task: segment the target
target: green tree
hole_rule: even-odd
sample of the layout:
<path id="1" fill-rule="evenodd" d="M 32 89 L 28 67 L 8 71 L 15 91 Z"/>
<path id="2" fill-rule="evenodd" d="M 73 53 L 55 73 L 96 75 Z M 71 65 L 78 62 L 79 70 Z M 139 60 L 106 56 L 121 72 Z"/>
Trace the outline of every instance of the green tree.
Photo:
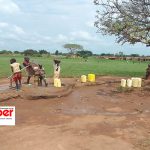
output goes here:
<path id="1" fill-rule="evenodd" d="M 20 54 L 20 52 L 18 51 L 14 51 L 14 54 Z"/>
<path id="2" fill-rule="evenodd" d="M 78 50 L 77 55 L 81 57 L 86 57 L 84 56 L 88 57 L 93 55 L 93 53 L 91 51 L 85 50 L 86 51 L 82 50 L 80 51 L 79 52 Z"/>
<path id="3" fill-rule="evenodd" d="M 106 34 L 111 35 L 115 35 L 117 38 L 117 42 L 120 43 L 120 41 L 123 45 L 124 43 L 129 42 L 130 44 L 134 44 L 138 42 L 142 43 L 148 46 L 150 46 L 150 0 L 109 0 L 105 1 L 99 0 L 94 0 L 94 3 L 99 6 L 101 6 L 97 13 L 96 18 L 98 19 L 95 21 L 95 25 L 98 29 L 98 32 L 102 32 L 105 36 Z"/>
<path id="4" fill-rule="evenodd" d="M 59 55 L 59 51 L 57 49 L 55 52 L 55 55 Z"/>
<path id="5" fill-rule="evenodd" d="M 26 50 L 22 53 L 26 56 L 30 56 L 37 55 L 39 54 L 38 51 L 32 49 L 28 49 Z"/>
<path id="6" fill-rule="evenodd" d="M 12 51 L 8 50 L 2 50 L 1 49 L 0 54 L 12 54 Z"/>
<path id="7" fill-rule="evenodd" d="M 140 55 L 138 54 L 132 54 L 129 56 L 134 57 L 140 57 Z"/>
<path id="8" fill-rule="evenodd" d="M 40 55 L 45 54 L 49 54 L 49 52 L 45 50 L 39 50 L 39 54 L 42 54 Z"/>
<path id="9" fill-rule="evenodd" d="M 70 55 L 71 54 L 73 54 L 78 50 L 82 50 L 83 48 L 83 46 L 76 44 L 66 44 L 62 46 L 64 47 L 64 48 L 68 50 L 69 50 Z"/>

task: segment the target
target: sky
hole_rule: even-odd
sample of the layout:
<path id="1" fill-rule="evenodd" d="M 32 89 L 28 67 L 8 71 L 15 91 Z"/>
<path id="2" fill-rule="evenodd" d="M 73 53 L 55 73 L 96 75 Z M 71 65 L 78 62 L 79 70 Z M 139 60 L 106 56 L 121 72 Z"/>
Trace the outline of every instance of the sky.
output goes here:
<path id="1" fill-rule="evenodd" d="M 67 50 L 63 49 L 63 45 L 67 43 L 72 43 L 79 44 L 83 46 L 85 50 L 89 50 L 93 52 L 98 54 L 105 53 L 117 53 L 121 51 L 126 54 L 131 54 L 136 53 L 142 55 L 150 55 L 150 48 L 142 44 L 137 44 L 133 45 L 127 44 L 122 45 L 117 43 L 115 37 L 109 36 L 104 36 L 98 32 L 97 34 L 97 29 L 94 25 L 96 11 L 98 7 L 94 5 L 93 0 L 0 0 L 0 50 L 5 49 L 22 51 L 26 49 L 33 49 L 37 50 L 44 49 L 54 53 L 57 49 L 62 52 L 67 52 Z"/>

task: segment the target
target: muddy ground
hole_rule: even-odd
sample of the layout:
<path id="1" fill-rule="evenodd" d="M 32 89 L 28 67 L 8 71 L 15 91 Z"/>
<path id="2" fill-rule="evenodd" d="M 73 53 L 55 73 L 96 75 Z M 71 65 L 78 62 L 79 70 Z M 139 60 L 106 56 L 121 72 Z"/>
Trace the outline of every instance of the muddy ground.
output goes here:
<path id="1" fill-rule="evenodd" d="M 145 83 L 143 88 L 133 89 L 123 89 L 119 88 L 119 84 L 120 78 L 116 77 L 99 77 L 97 80 L 97 84 L 93 85 L 87 84 L 81 84 L 79 80 L 75 79 L 62 79 L 64 86 L 60 89 L 54 88 L 51 83 L 49 87 L 38 87 L 23 85 L 22 91 L 17 92 L 14 90 L 9 90 L 7 81 L 5 79 L 0 81 L 0 93 L 1 99 L 0 106 L 16 106 L 16 126 L 12 127 L 6 126 L 0 126 L 0 150 L 9 150 L 7 149 L 16 150 L 150 150 L 150 87 L 149 83 Z M 43 98 L 44 92 L 46 96 Z M 33 96 L 36 95 L 36 98 Z"/>

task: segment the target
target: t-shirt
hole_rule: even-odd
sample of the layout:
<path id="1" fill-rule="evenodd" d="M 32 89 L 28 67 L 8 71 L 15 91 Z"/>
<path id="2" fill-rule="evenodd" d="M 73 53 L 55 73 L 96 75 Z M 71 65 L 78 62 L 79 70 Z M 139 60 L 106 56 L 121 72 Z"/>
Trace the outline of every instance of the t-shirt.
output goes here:
<path id="1" fill-rule="evenodd" d="M 10 65 L 13 69 L 13 73 L 16 73 L 21 71 L 20 68 L 20 64 L 18 63 L 14 63 Z"/>

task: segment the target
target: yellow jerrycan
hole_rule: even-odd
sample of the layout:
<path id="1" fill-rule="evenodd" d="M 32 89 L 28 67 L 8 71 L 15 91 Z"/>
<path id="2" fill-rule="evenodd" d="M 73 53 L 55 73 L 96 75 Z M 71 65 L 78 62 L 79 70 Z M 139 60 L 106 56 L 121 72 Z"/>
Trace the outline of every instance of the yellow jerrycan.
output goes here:
<path id="1" fill-rule="evenodd" d="M 142 85 L 142 79 L 140 78 L 138 78 L 138 87 L 141 87 Z"/>
<path id="2" fill-rule="evenodd" d="M 125 79 L 121 79 L 121 87 L 126 87 L 126 80 Z"/>
<path id="3" fill-rule="evenodd" d="M 88 74 L 88 81 L 91 82 L 95 82 L 95 74 Z"/>
<path id="4" fill-rule="evenodd" d="M 132 86 L 135 87 L 141 87 L 142 83 L 142 79 L 140 78 L 132 78 Z"/>
<path id="5" fill-rule="evenodd" d="M 54 80 L 54 87 L 61 87 L 61 80 L 56 78 Z"/>
<path id="6" fill-rule="evenodd" d="M 129 79 L 127 81 L 127 87 L 132 87 L 132 81 L 133 80 Z"/>
<path id="7" fill-rule="evenodd" d="M 82 75 L 81 78 L 81 82 L 84 83 L 87 81 L 87 76 L 86 75 Z"/>

